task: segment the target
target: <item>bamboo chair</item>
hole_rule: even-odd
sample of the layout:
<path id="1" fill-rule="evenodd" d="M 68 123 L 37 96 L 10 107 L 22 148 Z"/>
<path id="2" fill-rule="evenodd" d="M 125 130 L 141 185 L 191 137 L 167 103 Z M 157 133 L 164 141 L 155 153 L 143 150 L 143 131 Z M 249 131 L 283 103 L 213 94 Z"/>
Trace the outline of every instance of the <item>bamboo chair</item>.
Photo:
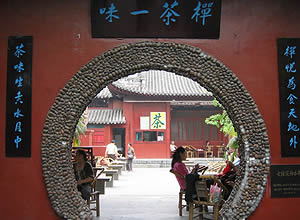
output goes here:
<path id="1" fill-rule="evenodd" d="M 204 219 L 203 218 L 203 215 L 206 211 L 208 214 L 208 210 L 207 206 L 213 206 L 213 212 L 214 220 L 217 220 L 219 215 L 219 209 L 220 209 L 223 202 L 223 196 L 224 192 L 228 192 L 228 189 L 221 183 L 219 179 L 218 179 L 214 176 L 200 176 L 200 180 L 195 182 L 195 186 L 197 194 L 197 200 L 193 200 L 193 202 L 189 203 L 189 220 L 193 220 L 194 217 L 199 217 L 200 220 Z M 220 195 L 217 201 L 216 202 L 210 201 L 210 196 L 206 181 L 208 179 L 212 179 L 214 180 L 214 184 L 217 183 L 219 187 L 221 187 Z M 193 216 L 194 214 L 194 210 L 197 206 L 199 209 L 199 211 L 197 216 Z"/>
<path id="2" fill-rule="evenodd" d="M 193 157 L 199 157 L 198 153 L 198 149 L 195 147 L 191 145 L 189 145 L 190 148 L 193 153 Z"/>
<path id="3" fill-rule="evenodd" d="M 223 158 L 225 154 L 225 147 L 223 146 L 219 146 L 217 147 L 218 151 L 217 152 L 218 158 Z"/>
<path id="4" fill-rule="evenodd" d="M 180 188 L 179 195 L 178 210 L 179 208 L 179 216 L 182 216 L 182 211 L 185 207 L 188 212 L 189 207 L 186 202 L 183 205 L 183 201 L 185 201 L 185 195 L 185 190 L 184 190 Z M 177 172 L 171 169 L 170 172 L 176 176 L 180 178 L 185 179 L 184 176 L 183 176 Z M 204 174 L 208 167 L 204 166 L 201 166 L 199 169 L 199 173 L 200 171 L 202 175 Z"/>
<path id="5" fill-rule="evenodd" d="M 89 205 L 90 210 L 95 211 L 96 211 L 96 216 L 99 217 L 100 215 L 100 192 L 95 190 L 96 184 L 96 182 L 99 176 L 103 173 L 104 169 L 103 167 L 102 169 L 100 169 L 97 175 L 96 175 L 91 183 L 92 191 L 90 194 L 90 198 L 87 201 L 88 207 Z M 91 208 L 91 204 L 95 204 L 95 207 Z"/>
<path id="6" fill-rule="evenodd" d="M 179 216 L 182 216 L 182 211 L 185 207 L 188 211 L 188 206 L 187 204 L 183 204 L 183 200 L 185 203 L 185 190 L 184 190 L 180 188 L 179 195 L 178 207 L 179 211 Z M 177 172 L 171 169 L 170 172 L 176 176 L 180 178 L 184 179 L 184 176 L 183 176 Z"/>
<path id="7" fill-rule="evenodd" d="M 186 148 L 185 149 L 187 153 L 187 158 L 193 158 L 197 156 L 196 150 L 195 150 L 193 146 L 189 145 L 186 145 L 182 147 Z"/>
<path id="8" fill-rule="evenodd" d="M 205 152 L 205 157 L 208 158 L 212 158 L 213 157 L 213 153 L 212 148 L 211 146 L 208 146 L 206 151 Z"/>

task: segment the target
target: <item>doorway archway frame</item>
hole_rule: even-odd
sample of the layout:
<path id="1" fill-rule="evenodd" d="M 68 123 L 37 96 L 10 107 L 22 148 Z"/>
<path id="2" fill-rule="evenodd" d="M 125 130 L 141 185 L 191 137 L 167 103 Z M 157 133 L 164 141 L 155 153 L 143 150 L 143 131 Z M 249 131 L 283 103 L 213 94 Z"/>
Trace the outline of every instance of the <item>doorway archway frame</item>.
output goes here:
<path id="1" fill-rule="evenodd" d="M 173 43 L 153 42 L 149 41 L 122 45 L 112 49 L 96 57 L 78 71 L 67 83 L 57 96 L 55 101 L 49 111 L 44 125 L 41 148 L 42 169 L 45 184 L 52 207 L 58 215 L 67 219 L 82 219 L 91 216 L 91 212 L 77 190 L 76 183 L 74 176 L 71 158 L 73 134 L 78 120 L 85 109 L 95 96 L 107 85 L 121 78 L 138 72 L 150 70 L 163 70 L 185 76 L 197 82 L 211 92 L 224 107 L 233 122 L 238 135 L 239 150 L 241 155 L 240 174 L 230 196 L 219 212 L 224 219 L 245 219 L 253 213 L 261 201 L 266 186 L 270 163 L 270 149 L 266 126 L 254 101 L 246 89 L 233 72 L 215 58 L 204 53 L 201 49 L 186 45 Z"/>

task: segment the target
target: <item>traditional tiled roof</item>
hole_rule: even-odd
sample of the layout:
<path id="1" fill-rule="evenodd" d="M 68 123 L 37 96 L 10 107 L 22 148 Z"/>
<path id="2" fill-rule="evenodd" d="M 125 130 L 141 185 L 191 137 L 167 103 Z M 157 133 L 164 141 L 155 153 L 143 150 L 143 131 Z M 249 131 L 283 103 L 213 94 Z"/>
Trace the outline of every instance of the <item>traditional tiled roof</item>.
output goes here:
<path id="1" fill-rule="evenodd" d="M 209 92 L 204 88 L 194 81 L 189 78 L 183 76 L 177 75 L 174 73 L 158 70 L 149 70 L 122 78 L 111 84 L 119 90 L 139 95 L 151 96 L 192 97 L 201 97 L 205 96 L 208 97 L 212 97 L 212 93 Z"/>
<path id="2" fill-rule="evenodd" d="M 97 98 L 106 99 L 112 98 L 112 95 L 108 88 L 109 87 L 106 87 L 100 91 L 96 96 Z"/>
<path id="3" fill-rule="evenodd" d="M 125 118 L 123 115 L 123 110 L 121 109 L 88 109 L 88 123 L 91 124 L 125 124 L 126 122 Z"/>

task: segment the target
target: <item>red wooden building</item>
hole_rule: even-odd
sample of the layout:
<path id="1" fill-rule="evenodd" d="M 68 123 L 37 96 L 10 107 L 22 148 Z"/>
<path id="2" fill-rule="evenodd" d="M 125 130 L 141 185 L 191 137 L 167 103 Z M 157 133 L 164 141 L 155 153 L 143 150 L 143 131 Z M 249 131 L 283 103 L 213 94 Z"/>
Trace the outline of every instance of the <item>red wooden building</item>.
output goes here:
<path id="1" fill-rule="evenodd" d="M 191 145 L 198 148 L 202 148 L 208 140 L 212 146 L 220 145 L 228 139 L 214 126 L 208 125 L 203 121 L 209 116 L 221 111 L 212 105 L 213 95 L 191 79 L 168 72 L 162 71 L 153 70 L 145 72 L 141 72 L 119 80 L 111 84 L 100 92 L 88 107 L 88 129 L 85 136 L 81 138 L 82 146 L 93 146 L 95 155 L 104 155 L 105 147 L 114 138 L 119 150 L 124 156 L 127 151 L 126 145 L 132 142 L 138 158 L 170 158 L 170 142 L 173 140 L 177 146 L 184 145 Z M 216 147 L 213 154 L 217 156 Z"/>

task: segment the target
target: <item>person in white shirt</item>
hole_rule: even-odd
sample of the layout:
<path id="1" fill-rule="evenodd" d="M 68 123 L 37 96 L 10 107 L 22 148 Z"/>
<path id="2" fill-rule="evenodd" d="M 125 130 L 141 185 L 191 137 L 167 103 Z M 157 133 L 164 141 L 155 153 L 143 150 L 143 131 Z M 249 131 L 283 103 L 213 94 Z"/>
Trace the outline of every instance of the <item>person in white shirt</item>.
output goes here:
<path id="1" fill-rule="evenodd" d="M 174 141 L 172 141 L 170 145 L 170 149 L 171 153 L 175 152 L 176 148 L 177 148 L 175 144 L 174 145 Z"/>
<path id="2" fill-rule="evenodd" d="M 106 146 L 105 156 L 107 159 L 107 157 L 112 159 L 114 160 L 118 158 L 118 152 L 117 147 L 115 143 L 115 140 L 112 140 L 111 143 Z"/>

